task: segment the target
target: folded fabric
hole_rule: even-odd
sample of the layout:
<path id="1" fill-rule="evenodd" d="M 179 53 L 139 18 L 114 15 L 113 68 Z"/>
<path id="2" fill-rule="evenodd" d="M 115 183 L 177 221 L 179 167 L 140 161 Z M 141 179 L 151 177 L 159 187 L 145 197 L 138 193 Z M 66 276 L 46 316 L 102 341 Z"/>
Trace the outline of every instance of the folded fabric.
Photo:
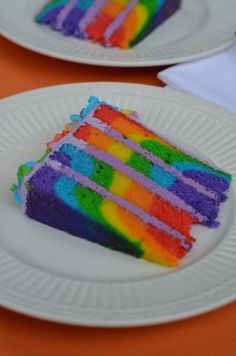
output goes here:
<path id="1" fill-rule="evenodd" d="M 236 113 L 236 44 L 228 49 L 204 59 L 184 64 L 177 65 L 169 68 L 159 73 L 158 76 L 163 82 L 173 89 L 188 93 L 208 100 L 224 107 Z"/>

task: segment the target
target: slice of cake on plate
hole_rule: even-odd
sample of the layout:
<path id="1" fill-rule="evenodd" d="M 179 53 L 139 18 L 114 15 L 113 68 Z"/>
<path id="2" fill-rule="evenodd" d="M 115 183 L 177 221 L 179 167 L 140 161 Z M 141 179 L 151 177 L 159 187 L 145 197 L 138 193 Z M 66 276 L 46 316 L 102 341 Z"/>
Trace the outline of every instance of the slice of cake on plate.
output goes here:
<path id="1" fill-rule="evenodd" d="M 91 96 L 87 107 L 81 111 L 80 115 L 72 115 L 72 120 L 47 146 L 46 154 L 37 162 L 32 161 L 20 166 L 18 173 L 18 183 L 12 187 L 17 202 L 22 205 L 25 214 L 31 218 L 41 222 L 98 244 L 167 266 L 176 266 L 192 247 L 195 240 L 190 234 L 191 224 L 196 223 L 211 227 L 217 227 L 219 223 L 217 219 L 221 202 L 225 201 L 232 177 L 223 171 L 217 170 L 178 148 L 161 136 L 153 132 L 139 121 L 137 113 L 120 109 Z"/>
<path id="2" fill-rule="evenodd" d="M 43 24 L 48 24 L 55 30 L 61 31 L 65 35 L 72 35 L 84 39 L 89 39 L 94 42 L 98 42 L 107 47 L 129 48 L 140 42 L 145 37 L 169 18 L 181 7 L 181 0 L 69 0 L 52 0 L 47 3 L 36 17 L 37 22 Z"/>

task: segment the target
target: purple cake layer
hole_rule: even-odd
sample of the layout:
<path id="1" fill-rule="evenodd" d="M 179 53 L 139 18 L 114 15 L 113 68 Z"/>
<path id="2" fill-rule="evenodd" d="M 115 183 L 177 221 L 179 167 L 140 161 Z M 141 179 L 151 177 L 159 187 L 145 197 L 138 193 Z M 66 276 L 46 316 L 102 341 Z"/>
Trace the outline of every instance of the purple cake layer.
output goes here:
<path id="1" fill-rule="evenodd" d="M 229 183 L 223 178 L 213 176 L 203 172 L 191 170 L 186 170 L 188 171 L 183 172 L 184 176 L 185 176 L 194 180 L 201 184 L 205 184 L 205 185 L 210 187 L 214 187 L 214 191 L 219 193 L 221 198 L 221 202 L 225 201 L 226 199 L 226 195 L 221 193 L 224 192 L 228 190 L 229 188 Z"/>
<path id="2" fill-rule="evenodd" d="M 83 38 L 83 36 L 81 32 L 76 31 L 77 27 L 78 24 L 83 17 L 84 17 L 85 13 L 83 10 L 76 8 L 74 8 L 71 12 L 67 18 L 64 22 L 62 31 L 64 35 L 72 35 L 76 33 L 77 38 L 78 37 Z"/>
<path id="3" fill-rule="evenodd" d="M 71 12 L 74 8 L 77 2 L 77 0 L 70 0 L 68 4 L 63 8 L 56 18 L 55 24 L 55 28 L 58 30 L 61 30 L 63 27 L 65 20 L 66 19 L 67 19 Z"/>
<path id="4" fill-rule="evenodd" d="M 31 179 L 31 189 L 27 196 L 26 214 L 31 218 L 48 225 L 69 233 L 76 236 L 122 252 L 139 257 L 142 253 L 138 248 L 124 239 L 114 231 L 97 223 L 78 211 L 76 211 L 61 201 L 55 194 L 52 186 L 61 175 L 50 168 L 45 168 L 36 176 Z M 42 188 L 42 181 L 54 175 L 54 179 L 50 179 Z M 42 179 L 40 176 L 41 173 Z"/>
<path id="5" fill-rule="evenodd" d="M 41 18 L 40 22 L 43 24 L 49 24 L 53 27 L 52 28 L 56 29 L 55 23 L 58 15 L 63 8 L 63 6 L 59 6 L 55 8 L 54 8 L 49 11 Z"/>

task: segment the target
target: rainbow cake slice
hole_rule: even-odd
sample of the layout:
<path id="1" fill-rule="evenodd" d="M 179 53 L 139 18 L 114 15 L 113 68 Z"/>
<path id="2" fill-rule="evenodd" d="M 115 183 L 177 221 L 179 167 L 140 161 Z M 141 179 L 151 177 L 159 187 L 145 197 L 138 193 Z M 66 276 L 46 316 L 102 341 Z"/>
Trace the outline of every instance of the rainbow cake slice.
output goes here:
<path id="1" fill-rule="evenodd" d="M 169 18 L 180 8 L 181 0 L 52 0 L 47 3 L 36 17 L 38 23 L 50 25 L 54 30 L 61 31 L 63 35 L 73 35 L 82 39 L 89 39 L 108 47 L 130 48 L 141 41 L 145 37 Z"/>
<path id="2" fill-rule="evenodd" d="M 195 240 L 190 233 L 191 224 L 196 223 L 211 227 L 218 227 L 217 218 L 221 202 L 225 201 L 232 177 L 223 171 L 217 170 L 189 155 L 146 127 L 139 121 L 137 113 L 126 110 L 120 110 L 91 96 L 87 107 L 81 111 L 80 115 L 74 114 L 71 121 L 48 145 L 45 155 L 37 162 L 29 162 L 21 166 L 18 171 L 18 184 L 12 187 L 17 202 L 21 204 L 26 215 L 41 222 L 98 244 L 167 266 L 176 266 L 192 247 Z"/>

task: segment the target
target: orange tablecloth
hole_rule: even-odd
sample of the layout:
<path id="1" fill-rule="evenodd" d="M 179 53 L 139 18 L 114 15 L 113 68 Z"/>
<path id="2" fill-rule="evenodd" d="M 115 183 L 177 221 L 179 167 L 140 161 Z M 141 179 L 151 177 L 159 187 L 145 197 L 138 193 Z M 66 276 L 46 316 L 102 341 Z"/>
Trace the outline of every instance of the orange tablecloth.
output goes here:
<path id="1" fill-rule="evenodd" d="M 236 302 L 205 315 L 172 324 L 140 328 L 118 329 L 100 329 L 66 326 L 37 320 L 0 308 L 0 356 L 38 356 L 51 355 L 62 356 L 66 355 L 71 356 L 132 356 L 173 356 L 177 355 L 186 356 L 236 356 Z M 0 37 L 0 98 L 35 88 L 65 83 L 89 81 L 122 81 L 158 85 L 162 85 L 156 78 L 157 68 L 135 69 L 126 69 L 95 67 L 69 63 L 45 57 L 23 49 Z"/>

